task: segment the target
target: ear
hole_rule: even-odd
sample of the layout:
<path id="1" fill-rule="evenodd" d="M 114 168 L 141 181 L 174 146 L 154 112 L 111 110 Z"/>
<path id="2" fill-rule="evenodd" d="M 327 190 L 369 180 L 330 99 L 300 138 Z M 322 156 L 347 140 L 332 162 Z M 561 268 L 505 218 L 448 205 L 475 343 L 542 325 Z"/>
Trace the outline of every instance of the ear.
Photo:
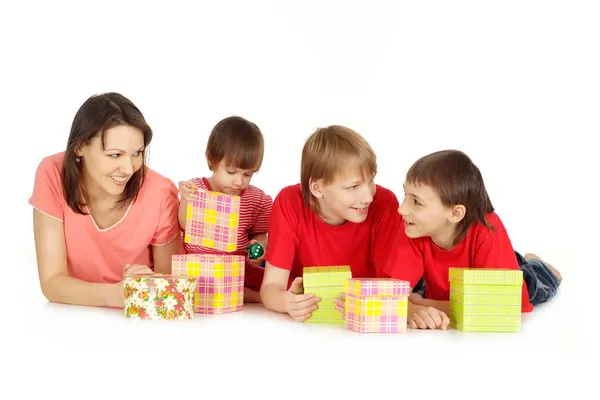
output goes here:
<path id="1" fill-rule="evenodd" d="M 322 187 L 322 181 L 320 180 L 313 180 L 311 177 L 309 180 L 309 188 L 313 196 L 314 196 L 318 199 L 319 199 L 323 198 Z"/>
<path id="2" fill-rule="evenodd" d="M 83 144 L 79 146 L 75 149 L 75 155 L 78 157 L 83 157 L 83 148 L 86 146 Z"/>
<path id="3" fill-rule="evenodd" d="M 205 152 L 205 157 L 207 164 L 208 167 L 210 171 L 214 171 L 213 170 L 212 166 L 209 160 L 209 153 L 207 149 Z"/>
<path id="4" fill-rule="evenodd" d="M 451 214 L 449 220 L 453 223 L 457 223 L 459 222 L 465 217 L 466 213 L 466 207 L 463 205 L 459 204 L 451 207 Z"/>

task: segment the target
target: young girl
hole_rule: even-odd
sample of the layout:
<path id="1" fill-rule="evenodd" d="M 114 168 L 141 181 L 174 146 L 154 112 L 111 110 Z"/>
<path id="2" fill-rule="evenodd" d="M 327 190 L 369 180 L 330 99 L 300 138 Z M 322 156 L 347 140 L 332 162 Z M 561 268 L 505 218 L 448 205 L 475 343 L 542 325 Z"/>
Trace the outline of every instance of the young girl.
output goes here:
<path id="1" fill-rule="evenodd" d="M 523 257 L 514 251 L 505 227 L 496 213 L 487 193 L 481 173 L 468 156 L 459 151 L 447 150 L 430 154 L 418 160 L 408 171 L 404 185 L 405 197 L 398 211 L 403 219 L 403 229 L 400 233 L 397 259 L 389 263 L 386 271 L 393 277 L 413 276 L 417 274 L 423 276 L 422 287 L 416 286 L 410 299 L 413 303 L 434 307 L 448 314 L 449 310 L 449 288 L 448 271 L 450 267 L 495 268 L 521 269 L 525 275 L 522 293 L 522 312 L 532 311 L 534 305 L 547 301 L 554 297 L 562 279 L 559 273 L 549 264 L 532 254 Z M 410 323 L 412 327 L 426 328 L 423 320 L 414 317 Z"/>
<path id="2" fill-rule="evenodd" d="M 383 271 L 390 253 L 394 247 L 394 238 L 401 226 L 401 219 L 396 211 L 399 203 L 392 191 L 374 183 L 377 167 L 375 153 L 365 139 L 355 131 L 341 125 L 317 129 L 307 140 L 302 151 L 300 184 L 291 185 L 281 190 L 274 202 L 269 229 L 270 246 L 266 253 L 266 268 L 260 294 L 266 308 L 289 315 L 298 321 L 304 321 L 311 317 L 311 313 L 317 309 L 320 299 L 310 294 L 303 294 L 302 275 L 305 266 L 349 265 L 353 277 L 371 277 L 386 276 Z M 446 327 L 450 320 L 435 308 L 411 305 L 409 311 L 429 321 L 432 327 Z M 344 313 L 342 297 L 334 300 L 338 312 Z M 420 275 L 415 275 L 412 285 L 416 283 Z"/>
<path id="3" fill-rule="evenodd" d="M 118 93 L 106 93 L 89 97 L 80 107 L 74 118 L 65 151 L 45 157 L 38 166 L 32 195 L 28 202 L 33 206 L 34 232 L 40 283 L 43 294 L 49 301 L 62 303 L 91 306 L 123 307 L 123 294 L 122 281 L 124 273 L 169 273 L 171 269 L 171 257 L 183 250 L 177 215 L 179 203 L 177 189 L 173 182 L 146 166 L 146 150 L 152 140 L 153 132 L 140 111 L 130 100 Z"/>
<path id="4" fill-rule="evenodd" d="M 262 133 L 256 124 L 237 116 L 233 116 L 224 119 L 217 123 L 209 136 L 205 156 L 212 175 L 208 178 L 203 177 L 179 182 L 181 199 L 178 216 L 181 229 L 185 230 L 186 223 L 187 203 L 194 200 L 194 191 L 199 188 L 205 190 L 240 196 L 240 216 L 237 241 L 237 251 L 229 254 L 246 255 L 245 247 L 258 242 L 265 250 L 267 246 L 267 232 L 272 203 L 272 198 L 260 189 L 249 184 L 253 175 L 258 172 L 262 164 L 264 151 L 264 139 Z M 264 257 L 246 260 L 244 302 L 260 302 L 259 290 L 264 270 L 258 265 L 263 261 Z M 218 254 L 223 252 L 206 247 L 184 243 L 186 253 L 207 253 Z"/>

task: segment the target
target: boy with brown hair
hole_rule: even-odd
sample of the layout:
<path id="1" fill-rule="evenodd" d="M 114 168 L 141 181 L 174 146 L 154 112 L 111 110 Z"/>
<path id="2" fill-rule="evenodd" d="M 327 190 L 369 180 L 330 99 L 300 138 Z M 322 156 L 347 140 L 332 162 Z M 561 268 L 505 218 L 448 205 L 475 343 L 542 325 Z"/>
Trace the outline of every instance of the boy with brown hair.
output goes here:
<path id="1" fill-rule="evenodd" d="M 560 273 L 552 266 L 532 253 L 522 256 L 514 250 L 506 229 L 496 212 L 487 192 L 480 170 L 466 154 L 457 150 L 445 150 L 432 153 L 417 160 L 407 172 L 404 185 L 405 197 L 398 211 L 403 220 L 394 257 L 385 269 L 391 277 L 401 278 L 407 275 L 424 277 L 408 299 L 413 303 L 436 308 L 449 313 L 449 267 L 475 268 L 503 268 L 523 271 L 524 281 L 522 287 L 522 312 L 531 312 L 535 305 L 549 301 L 555 296 L 562 279 Z M 409 322 L 413 328 L 429 328 L 420 318 L 409 315 Z"/>
<path id="2" fill-rule="evenodd" d="M 231 116 L 220 121 L 214 126 L 208 139 L 205 155 L 209 169 L 213 172 L 210 177 L 195 178 L 179 182 L 181 198 L 178 216 L 181 228 L 185 231 L 187 207 L 188 202 L 194 200 L 194 191 L 198 189 L 223 193 L 230 195 L 240 196 L 240 213 L 237 242 L 237 251 L 229 254 L 246 255 L 246 247 L 254 243 L 258 243 L 267 250 L 267 232 L 272 203 L 272 198 L 260 189 L 249 184 L 252 178 L 261 168 L 264 152 L 264 139 L 261 131 L 256 124 L 238 116 Z M 244 302 L 260 302 L 259 290 L 264 270 L 258 264 L 262 263 L 264 256 L 254 259 L 246 258 Z M 186 253 L 201 254 L 225 254 L 217 250 L 202 246 L 184 243 Z"/>

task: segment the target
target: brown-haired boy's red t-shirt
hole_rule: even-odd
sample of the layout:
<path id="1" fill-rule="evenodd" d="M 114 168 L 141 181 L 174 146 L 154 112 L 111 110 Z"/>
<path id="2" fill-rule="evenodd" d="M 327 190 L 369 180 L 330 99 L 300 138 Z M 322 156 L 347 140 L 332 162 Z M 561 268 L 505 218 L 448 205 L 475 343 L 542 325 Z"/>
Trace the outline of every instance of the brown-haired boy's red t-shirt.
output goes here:
<path id="1" fill-rule="evenodd" d="M 350 265 L 353 277 L 370 277 L 387 276 L 382 272 L 388 257 L 395 244 L 394 238 L 401 227 L 401 218 L 398 212 L 399 203 L 393 192 L 376 184 L 376 191 L 365 221 L 359 224 L 348 221 L 344 225 L 334 226 L 325 223 L 310 209 L 304 205 L 300 184 L 296 184 L 282 189 L 275 199 L 272 208 L 269 225 L 269 241 L 265 258 L 271 265 L 291 271 L 288 286 L 297 277 L 302 275 L 303 267 L 312 266 L 327 266 Z"/>
<path id="2" fill-rule="evenodd" d="M 402 227 L 397 239 L 396 258 L 390 258 L 390 262 L 385 270 L 392 278 L 405 279 L 423 275 L 426 283 L 426 290 L 425 295 L 428 299 L 442 301 L 449 301 L 449 268 L 453 267 L 472 268 L 502 268 L 519 270 L 517 259 L 511 242 L 504 225 L 496 213 L 490 213 L 486 216 L 488 223 L 495 229 L 490 229 L 479 223 L 474 223 L 463 240 L 451 250 L 444 250 L 440 248 L 428 237 L 411 239 L 406 236 Z M 529 294 L 525 282 L 523 282 L 522 291 L 522 312 L 528 312 L 533 310 L 533 306 L 529 301 Z"/>

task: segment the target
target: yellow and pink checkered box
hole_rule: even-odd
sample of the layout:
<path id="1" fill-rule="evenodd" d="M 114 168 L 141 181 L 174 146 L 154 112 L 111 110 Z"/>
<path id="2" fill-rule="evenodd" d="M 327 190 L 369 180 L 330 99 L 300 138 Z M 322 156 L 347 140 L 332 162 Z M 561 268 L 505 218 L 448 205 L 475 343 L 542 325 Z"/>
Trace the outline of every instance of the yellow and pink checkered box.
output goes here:
<path id="1" fill-rule="evenodd" d="M 187 243 L 206 247 L 226 252 L 231 252 L 237 250 L 237 241 L 239 221 L 240 204 L 241 196 L 233 196 L 211 191 L 205 191 L 200 189 L 195 193 L 196 199 L 188 204 L 186 218 L 186 226 L 184 240 Z"/>
<path id="2" fill-rule="evenodd" d="M 406 332 L 407 326 L 408 297 L 411 291 L 409 282 L 405 281 L 387 278 L 354 278 L 346 281 L 345 288 L 345 328 L 361 333 L 397 333 Z"/>
<path id="3" fill-rule="evenodd" d="M 177 276 L 182 275 L 196 277 L 197 285 L 194 294 L 194 311 L 198 313 L 215 314 L 239 311 L 243 309 L 244 289 L 245 256 L 232 255 L 197 254 L 187 254 L 183 255 L 173 255 L 172 260 L 172 275 Z"/>

